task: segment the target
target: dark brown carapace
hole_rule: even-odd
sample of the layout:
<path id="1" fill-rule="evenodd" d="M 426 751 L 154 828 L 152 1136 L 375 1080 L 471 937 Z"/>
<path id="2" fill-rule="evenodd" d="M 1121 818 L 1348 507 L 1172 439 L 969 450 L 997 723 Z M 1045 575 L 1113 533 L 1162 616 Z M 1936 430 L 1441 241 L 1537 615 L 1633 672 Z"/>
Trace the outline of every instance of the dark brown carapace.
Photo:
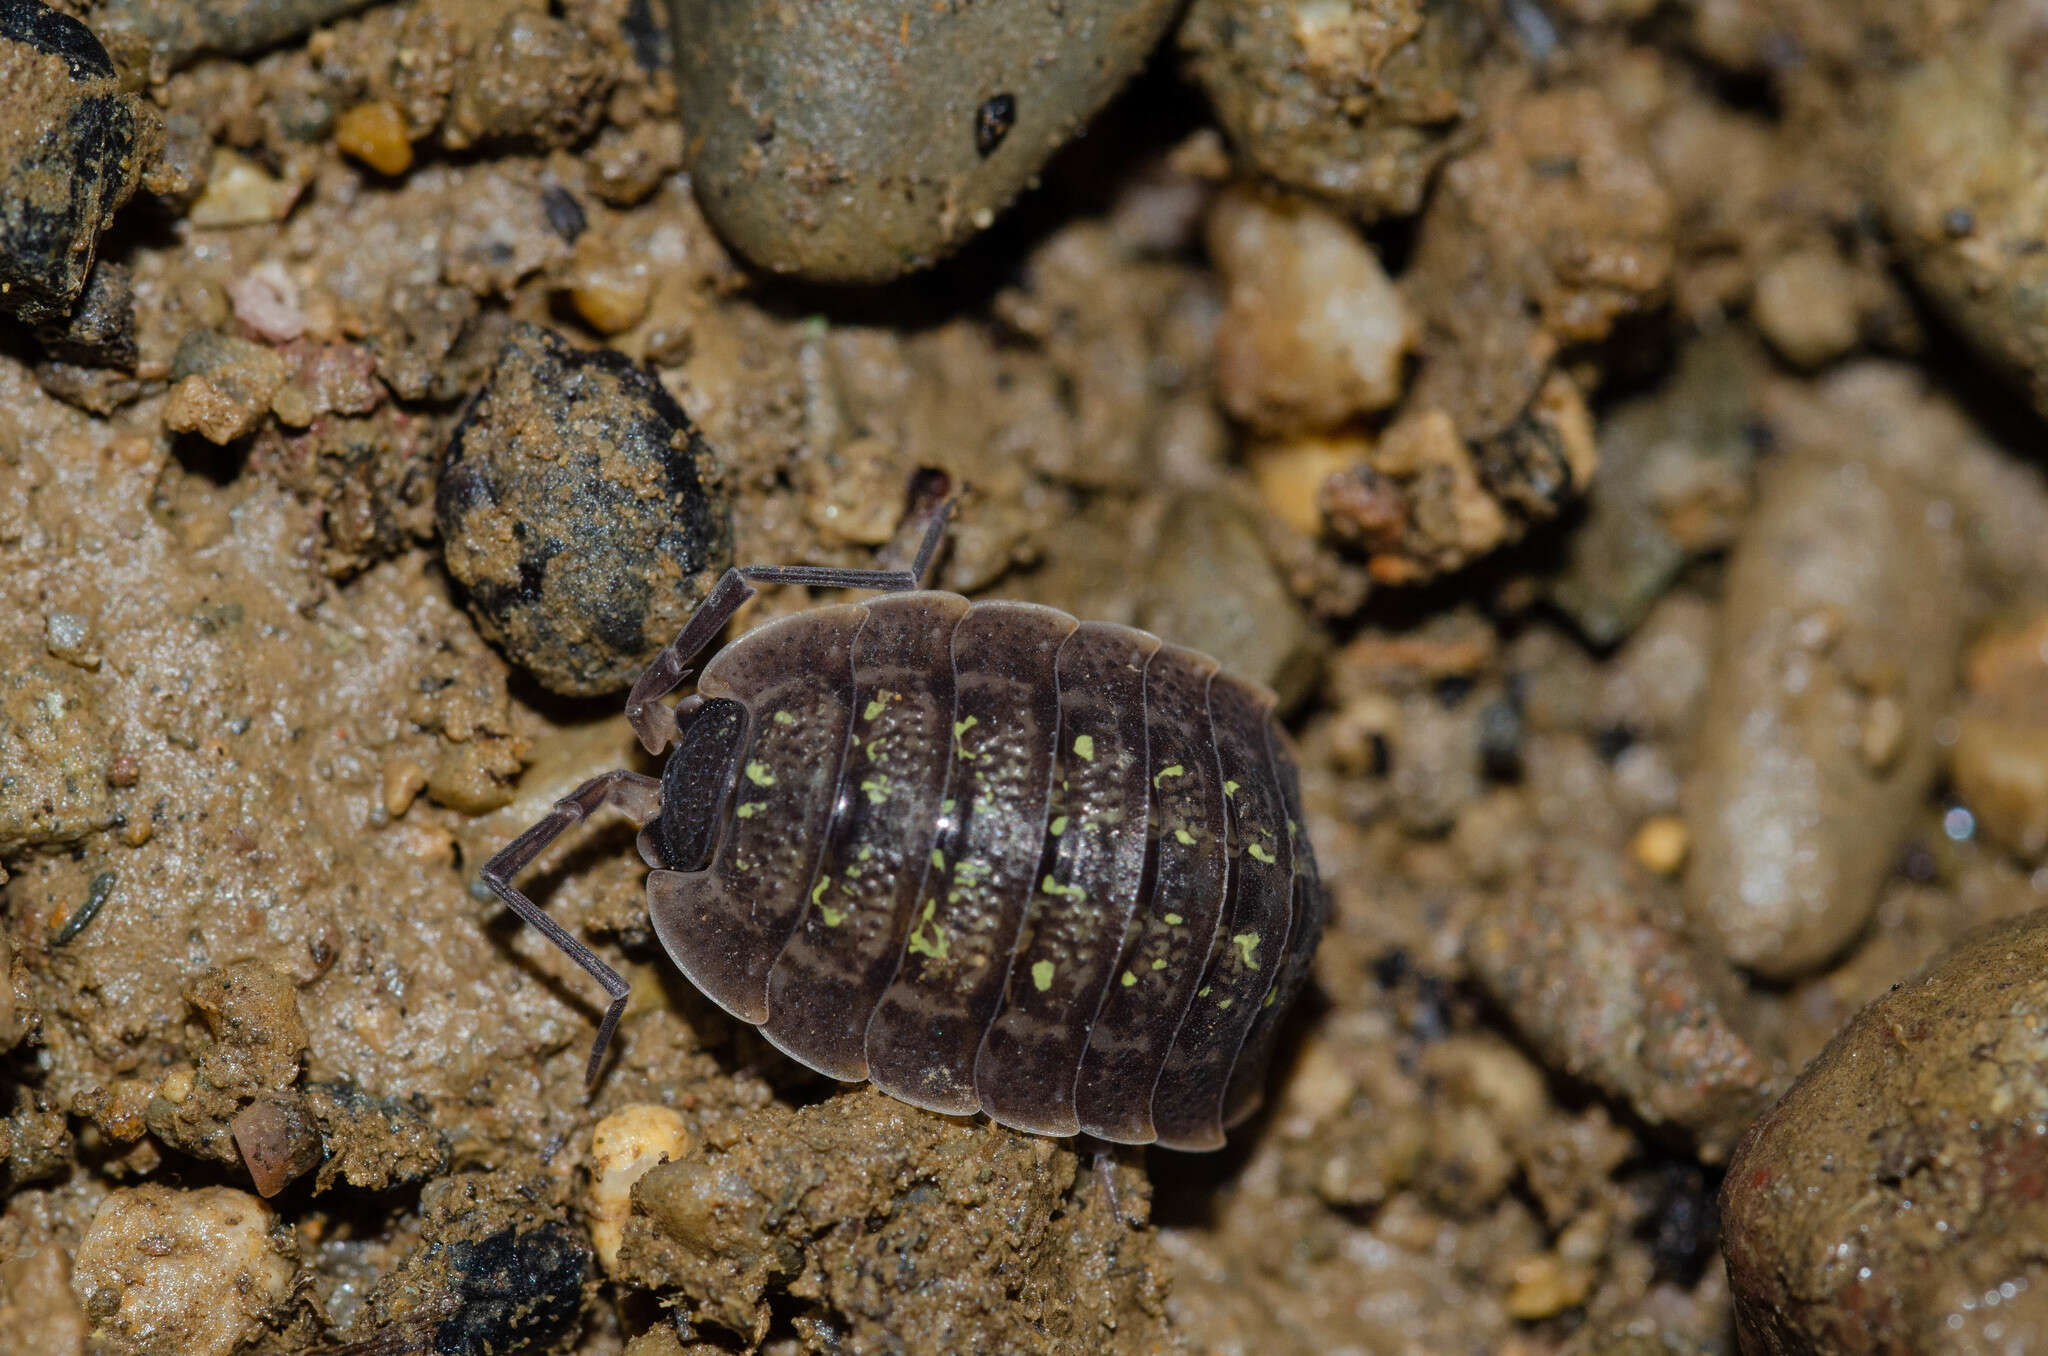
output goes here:
<path id="1" fill-rule="evenodd" d="M 1030 1132 L 1208 1150 L 1258 1104 L 1279 1018 L 1305 981 L 1326 908 L 1299 810 L 1295 768 L 1269 692 L 1225 673 L 1210 659 L 1126 626 L 1078 621 L 1052 608 L 920 590 L 944 526 L 940 512 L 907 572 L 755 566 L 731 570 L 632 690 L 627 714 L 651 753 L 674 745 L 659 779 L 615 771 L 586 783 L 484 866 L 484 882 L 604 984 L 612 998 L 590 1060 L 593 1079 L 625 1001 L 626 982 L 508 883 L 549 841 L 608 802 L 640 823 L 651 922 L 669 956 L 705 995 L 804 1065 L 941 1113 L 975 1113 Z M 720 651 L 673 710 L 660 702 L 760 582 L 892 590 L 867 602 L 823 606 L 761 626 Z"/>

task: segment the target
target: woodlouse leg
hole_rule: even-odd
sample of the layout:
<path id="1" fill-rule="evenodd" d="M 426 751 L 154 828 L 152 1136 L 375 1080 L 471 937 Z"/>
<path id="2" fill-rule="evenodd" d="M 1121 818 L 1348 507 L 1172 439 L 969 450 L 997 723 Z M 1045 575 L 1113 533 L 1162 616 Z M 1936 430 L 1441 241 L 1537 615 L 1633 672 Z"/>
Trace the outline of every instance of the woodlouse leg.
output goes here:
<path id="1" fill-rule="evenodd" d="M 793 584 L 810 586 L 906 591 L 922 587 L 948 523 L 953 505 L 948 500 L 933 512 L 913 564 L 904 570 L 861 570 L 814 566 L 748 566 L 728 568 L 685 624 L 675 640 L 662 650 L 635 682 L 626 705 L 626 716 L 648 753 L 658 755 L 677 736 L 676 714 L 658 701 L 689 677 L 691 661 L 715 640 L 735 614 L 756 593 L 755 584 Z"/>
<path id="2" fill-rule="evenodd" d="M 586 1074 L 586 1089 L 594 1089 L 605 1052 L 615 1032 L 630 990 L 626 980 L 510 883 L 514 877 L 560 835 L 608 804 L 620 809 L 639 828 L 655 818 L 660 808 L 660 783 L 656 779 L 620 769 L 594 777 L 554 804 L 549 813 L 493 856 L 482 867 L 478 876 L 519 918 L 536 929 L 602 985 L 610 999 L 593 1045 Z"/>

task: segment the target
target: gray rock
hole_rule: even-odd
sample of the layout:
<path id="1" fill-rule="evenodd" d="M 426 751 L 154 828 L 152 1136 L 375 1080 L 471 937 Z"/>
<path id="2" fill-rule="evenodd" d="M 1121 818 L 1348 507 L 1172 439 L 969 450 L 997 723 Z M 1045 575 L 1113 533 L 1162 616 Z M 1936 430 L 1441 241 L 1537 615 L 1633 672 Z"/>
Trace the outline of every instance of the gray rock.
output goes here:
<path id="1" fill-rule="evenodd" d="M 1269 686 L 1289 705 L 1308 693 L 1319 676 L 1326 646 L 1322 636 L 1288 592 L 1249 514 L 1225 494 L 1198 491 L 1182 497 L 1167 511 L 1148 565 L 1135 619 L 1136 624 L 1170 641 L 1209 654 L 1233 672 Z"/>
<path id="2" fill-rule="evenodd" d="M 850 0 L 828 5 L 785 0 L 671 0 L 681 111 L 695 185 L 706 214 L 732 245 L 761 267 L 822 282 L 878 282 L 929 264 L 984 229 L 1142 63 L 1178 7 L 1172 0 L 1068 0 L 1063 4 L 902 5 L 891 0 Z"/>
<path id="3" fill-rule="evenodd" d="M 730 511 L 711 450 L 673 399 L 652 376 L 613 350 L 577 351 L 546 329 L 521 323 L 505 342 L 487 385 L 457 426 L 445 455 L 436 508 L 448 569 L 463 586 L 482 632 L 550 690 L 591 697 L 622 690 L 674 635 L 732 557 Z"/>

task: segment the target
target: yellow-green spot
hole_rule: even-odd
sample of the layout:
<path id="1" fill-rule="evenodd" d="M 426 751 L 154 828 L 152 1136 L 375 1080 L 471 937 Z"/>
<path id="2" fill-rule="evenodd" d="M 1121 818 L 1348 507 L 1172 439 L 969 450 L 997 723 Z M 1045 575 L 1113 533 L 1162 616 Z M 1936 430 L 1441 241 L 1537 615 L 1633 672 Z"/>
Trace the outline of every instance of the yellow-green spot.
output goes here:
<path id="1" fill-rule="evenodd" d="M 814 905 L 820 903 L 822 895 L 831 885 L 831 875 L 823 875 L 815 884 L 811 896 L 811 900 Z"/>
<path id="2" fill-rule="evenodd" d="M 867 760 L 872 763 L 878 756 L 877 749 L 882 740 L 878 739 L 868 741 L 862 746 Z"/>
<path id="3" fill-rule="evenodd" d="M 1256 970 L 1259 966 L 1255 958 L 1255 952 L 1260 940 L 1260 935 L 1254 931 L 1235 935 L 1231 938 L 1232 944 L 1237 946 L 1240 950 L 1243 962 L 1246 968 Z"/>
<path id="4" fill-rule="evenodd" d="M 869 722 L 873 721 L 884 711 L 886 704 L 880 697 L 871 700 L 864 709 L 862 719 Z"/>
<path id="5" fill-rule="evenodd" d="M 870 859 L 873 853 L 873 849 L 871 845 L 864 845 L 859 850 L 857 854 L 857 860 L 864 862 Z"/>
<path id="6" fill-rule="evenodd" d="M 924 929 L 933 919 L 937 901 L 934 897 L 926 902 L 919 919 L 907 942 L 907 950 L 912 953 L 922 954 L 936 960 L 944 960 L 948 954 L 949 944 L 943 931 L 935 928 L 930 939 L 925 938 Z"/>
<path id="7" fill-rule="evenodd" d="M 1055 968 L 1051 961 L 1041 960 L 1033 964 L 1031 968 L 1032 981 L 1037 991 L 1044 992 L 1050 988 L 1054 976 Z"/>
<path id="8" fill-rule="evenodd" d="M 978 717 L 972 715 L 953 723 L 953 732 L 956 739 L 970 729 L 979 724 Z"/>
<path id="9" fill-rule="evenodd" d="M 930 857 L 931 865 L 935 868 L 941 870 L 945 870 L 945 862 L 943 854 L 940 849 L 934 848 L 931 852 Z"/>
<path id="10" fill-rule="evenodd" d="M 1170 912 L 1164 915 L 1164 922 L 1169 926 L 1180 926 L 1184 921 L 1183 916 L 1174 912 Z"/>
<path id="11" fill-rule="evenodd" d="M 1094 761 L 1094 741 L 1092 735 L 1084 734 L 1076 737 L 1073 743 L 1073 752 L 1084 761 Z"/>
<path id="12" fill-rule="evenodd" d="M 834 928 L 839 927 L 846 917 L 845 911 L 829 906 L 821 906 L 821 916 L 826 926 Z"/>
<path id="13" fill-rule="evenodd" d="M 1048 831 L 1051 836 L 1056 837 L 1062 836 L 1068 825 L 1068 817 L 1063 814 L 1054 818 L 1048 826 Z"/>
<path id="14" fill-rule="evenodd" d="M 1056 896 L 1064 896 L 1077 902 L 1085 900 L 1087 895 L 1082 887 L 1070 885 L 1064 886 L 1059 884 L 1049 873 L 1042 879 L 1041 888 L 1043 893 Z"/>
<path id="15" fill-rule="evenodd" d="M 1130 987 L 1136 984 L 1137 976 L 1132 972 L 1127 970 L 1121 974 L 1121 984 L 1125 987 Z"/>
<path id="16" fill-rule="evenodd" d="M 948 815 L 952 814 L 956 807 L 956 800 L 952 798 L 946 798 L 941 803 L 941 812 Z"/>
<path id="17" fill-rule="evenodd" d="M 1182 765 L 1174 764 L 1161 769 L 1155 776 L 1154 781 L 1155 788 L 1161 785 L 1164 780 L 1171 778 L 1177 778 L 1185 775 L 1185 770 Z"/>
<path id="18" fill-rule="evenodd" d="M 1207 998 L 1211 991 L 1211 986 L 1204 986 L 1198 991 L 1197 998 Z"/>
<path id="19" fill-rule="evenodd" d="M 773 713 L 772 718 L 775 724 L 783 726 L 791 726 L 795 724 L 795 718 L 789 711 L 779 710 Z"/>
<path id="20" fill-rule="evenodd" d="M 1154 959 L 1151 964 L 1151 968 L 1156 971 L 1165 969 L 1168 965 L 1168 961 L 1163 957 Z"/>
<path id="21" fill-rule="evenodd" d="M 1277 988 L 1268 991 L 1266 998 L 1262 1004 L 1262 1008 L 1271 1007 L 1277 999 Z"/>
<path id="22" fill-rule="evenodd" d="M 1233 1005 L 1234 999 L 1229 997 L 1219 1000 L 1218 1007 L 1219 1011 L 1227 1010 Z"/>
<path id="23" fill-rule="evenodd" d="M 1233 797 L 1241 784 L 1234 780 L 1226 780 L 1224 784 L 1224 792 L 1227 797 Z"/>
<path id="24" fill-rule="evenodd" d="M 1248 845 L 1248 853 L 1257 860 L 1264 863 L 1273 864 L 1276 860 L 1273 854 L 1258 843 L 1252 843 Z"/>
<path id="25" fill-rule="evenodd" d="M 878 805 L 886 802 L 890 793 L 890 784 L 887 778 L 877 778 L 864 779 L 858 788 L 869 798 L 871 804 Z"/>
<path id="26" fill-rule="evenodd" d="M 1298 835 L 1298 823 L 1290 818 L 1286 821 L 1288 835 L 1291 840 Z"/>
<path id="27" fill-rule="evenodd" d="M 1174 832 L 1175 840 L 1183 846 L 1192 846 L 1196 841 L 1193 835 L 1185 828 L 1177 828 Z"/>
<path id="28" fill-rule="evenodd" d="M 747 779 L 754 784 L 764 787 L 773 786 L 776 780 L 765 764 L 759 761 L 750 761 L 744 769 Z"/>
<path id="29" fill-rule="evenodd" d="M 737 817 L 741 819 L 749 819 L 766 807 L 764 802 L 744 802 L 738 808 L 736 812 Z"/>

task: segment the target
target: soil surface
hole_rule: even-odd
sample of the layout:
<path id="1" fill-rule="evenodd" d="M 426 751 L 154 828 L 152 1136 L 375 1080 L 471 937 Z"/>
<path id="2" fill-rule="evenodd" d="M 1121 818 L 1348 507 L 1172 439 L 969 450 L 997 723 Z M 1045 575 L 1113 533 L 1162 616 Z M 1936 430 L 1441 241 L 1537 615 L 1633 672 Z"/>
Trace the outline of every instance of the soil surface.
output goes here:
<path id="1" fill-rule="evenodd" d="M 2048 353 L 2041 318 L 2044 19 L 2029 0 L 1913 4 L 1738 0 L 1104 0 L 1013 15 L 850 4 L 844 30 L 775 19 L 817 7 L 696 3 L 635 0 L 296 0 L 243 4 L 1 1 L 0 164 L 0 1343 L 38 1356 L 849 1353 L 1679 1353 L 2006 1350 L 2048 1323 L 2036 1217 L 2048 1163 L 2038 972 L 2048 894 Z M 1308 994 L 1286 1020 L 1258 1114 L 1207 1156 L 1048 1139 L 925 1112 L 807 1072 L 689 988 L 652 936 L 632 828 L 603 816 L 542 852 L 520 883 L 632 989 L 610 1061 L 585 1093 L 601 991 L 475 880 L 477 868 L 590 775 L 660 769 L 636 745 L 619 693 L 729 562 L 901 568 L 942 494 L 956 502 L 936 585 L 1150 628 L 1279 693 L 1331 914 Z M 766 588 L 728 634 L 839 595 Z"/>

